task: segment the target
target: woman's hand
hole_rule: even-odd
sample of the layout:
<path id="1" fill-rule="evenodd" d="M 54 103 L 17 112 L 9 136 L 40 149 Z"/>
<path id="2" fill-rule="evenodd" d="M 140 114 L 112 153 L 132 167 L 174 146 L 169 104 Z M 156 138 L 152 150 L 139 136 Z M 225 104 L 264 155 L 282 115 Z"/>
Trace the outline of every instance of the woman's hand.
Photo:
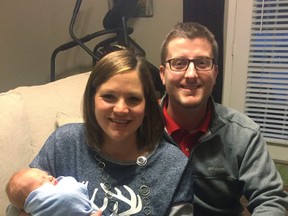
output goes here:
<path id="1" fill-rule="evenodd" d="M 99 210 L 97 212 L 91 215 L 92 216 L 102 216 L 102 212 L 103 211 Z"/>
<path id="2" fill-rule="evenodd" d="M 98 210 L 100 211 L 98 211 L 95 213 L 90 216 L 102 216 L 102 211 Z M 21 211 L 19 215 L 20 216 L 30 216 L 30 214 L 25 213 L 27 212 Z"/>
<path id="3" fill-rule="evenodd" d="M 99 210 L 97 212 L 91 215 L 92 216 L 102 216 L 102 212 L 103 211 Z M 25 213 L 27 212 L 21 211 L 19 215 L 20 216 L 30 216 L 30 214 Z"/>
<path id="4" fill-rule="evenodd" d="M 26 211 L 21 211 L 19 215 L 20 216 L 29 216 L 31 215 L 25 212 Z M 97 216 L 98 216 L 98 215 L 97 214 Z M 100 216 L 101 216 L 101 215 L 100 214 Z"/>

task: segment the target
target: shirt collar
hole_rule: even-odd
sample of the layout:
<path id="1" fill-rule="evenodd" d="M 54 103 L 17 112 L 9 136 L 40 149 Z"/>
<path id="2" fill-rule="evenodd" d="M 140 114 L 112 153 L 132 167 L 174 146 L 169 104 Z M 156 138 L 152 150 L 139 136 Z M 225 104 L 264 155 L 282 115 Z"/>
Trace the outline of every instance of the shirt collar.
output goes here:
<path id="1" fill-rule="evenodd" d="M 163 108 L 163 112 L 165 120 L 165 124 L 167 132 L 171 135 L 173 132 L 181 129 L 179 125 L 170 117 L 167 111 L 168 98 L 167 96 L 165 102 L 164 100 Z"/>
<path id="2" fill-rule="evenodd" d="M 170 133 L 170 135 L 174 132 L 181 129 L 181 128 L 169 115 L 167 111 L 168 97 L 166 97 L 166 98 L 163 105 L 163 112 L 166 123 L 166 129 L 169 135 Z M 211 101 L 209 99 L 207 109 L 204 121 L 202 121 L 201 125 L 194 131 L 198 131 L 204 133 L 205 133 L 208 131 L 210 122 L 211 121 L 212 109 Z"/>

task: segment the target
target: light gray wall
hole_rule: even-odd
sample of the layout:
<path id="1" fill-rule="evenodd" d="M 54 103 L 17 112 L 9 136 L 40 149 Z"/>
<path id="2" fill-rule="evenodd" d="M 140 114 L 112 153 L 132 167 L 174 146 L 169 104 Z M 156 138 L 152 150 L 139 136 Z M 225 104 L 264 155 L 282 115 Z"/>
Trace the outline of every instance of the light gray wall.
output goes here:
<path id="1" fill-rule="evenodd" d="M 1 13 L 0 26 L 0 92 L 6 91 L 15 87 L 25 85 L 36 85 L 49 82 L 50 78 L 50 60 L 53 50 L 60 45 L 71 40 L 68 29 L 76 1 L 68 0 L 27 0 L 23 1 L 7 0 L 1 0 L 0 15 Z M 130 19 L 128 26 L 134 27 L 134 33 L 130 36 L 145 49 L 147 54 L 147 58 L 158 67 L 160 61 L 159 52 L 161 43 L 167 33 L 177 21 L 182 21 L 183 4 L 181 0 L 154 0 L 153 4 L 154 16 L 149 18 L 144 18 Z M 80 37 L 103 29 L 102 25 L 102 21 L 108 9 L 108 0 L 83 0 L 76 24 L 75 29 L 75 34 Z M 70 50 L 59 53 L 56 59 L 56 71 L 59 77 L 65 76 L 73 73 L 87 71 L 91 69 L 92 59 L 85 51 L 78 47 Z M 92 49 L 102 38 L 92 40 L 86 45 Z"/>

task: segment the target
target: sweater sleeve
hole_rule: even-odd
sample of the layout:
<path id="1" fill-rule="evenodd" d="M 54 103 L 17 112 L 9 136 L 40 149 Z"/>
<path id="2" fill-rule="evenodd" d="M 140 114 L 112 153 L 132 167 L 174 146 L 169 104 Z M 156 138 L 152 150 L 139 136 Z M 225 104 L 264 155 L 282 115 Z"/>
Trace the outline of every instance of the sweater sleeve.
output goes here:
<path id="1" fill-rule="evenodd" d="M 193 216 L 193 213 L 194 209 L 192 204 L 190 203 L 181 203 L 183 204 L 178 204 L 174 206 L 172 206 L 171 210 L 168 215 L 169 216 Z"/>
<path id="2" fill-rule="evenodd" d="M 193 205 L 194 201 L 193 178 L 193 173 L 191 167 L 189 167 L 189 164 L 187 160 L 186 168 L 185 168 L 179 183 L 178 184 L 177 188 L 175 191 L 171 206 L 170 205 L 170 210 L 168 214 L 166 215 L 173 216 L 184 216 L 189 215 L 193 216 L 194 209 Z"/>
<path id="3" fill-rule="evenodd" d="M 259 130 L 257 130 L 252 138 L 249 145 L 244 158 L 241 165 L 240 172 L 240 180 L 244 182 L 244 186 L 243 191 L 245 196 L 249 201 L 247 208 L 251 212 L 253 212 L 252 216 L 271 216 L 269 215 L 286 216 L 286 210 L 288 207 L 288 198 L 287 193 L 283 189 L 283 185 L 282 180 L 277 170 L 273 161 L 269 155 L 266 144 Z"/>

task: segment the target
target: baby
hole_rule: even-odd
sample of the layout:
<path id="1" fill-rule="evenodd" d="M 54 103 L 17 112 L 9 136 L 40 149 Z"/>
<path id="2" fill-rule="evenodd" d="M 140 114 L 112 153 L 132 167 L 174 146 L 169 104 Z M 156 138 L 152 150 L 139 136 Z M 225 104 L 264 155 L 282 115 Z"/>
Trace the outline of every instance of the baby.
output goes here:
<path id="1" fill-rule="evenodd" d="M 62 177 L 56 178 L 41 170 L 36 168 L 27 168 L 15 173 L 10 179 L 6 187 L 6 193 L 12 205 L 32 215 L 50 216 L 76 215 L 90 215 L 97 211 L 92 206 L 92 204 L 89 200 L 87 186 L 78 182 L 72 177 Z"/>

